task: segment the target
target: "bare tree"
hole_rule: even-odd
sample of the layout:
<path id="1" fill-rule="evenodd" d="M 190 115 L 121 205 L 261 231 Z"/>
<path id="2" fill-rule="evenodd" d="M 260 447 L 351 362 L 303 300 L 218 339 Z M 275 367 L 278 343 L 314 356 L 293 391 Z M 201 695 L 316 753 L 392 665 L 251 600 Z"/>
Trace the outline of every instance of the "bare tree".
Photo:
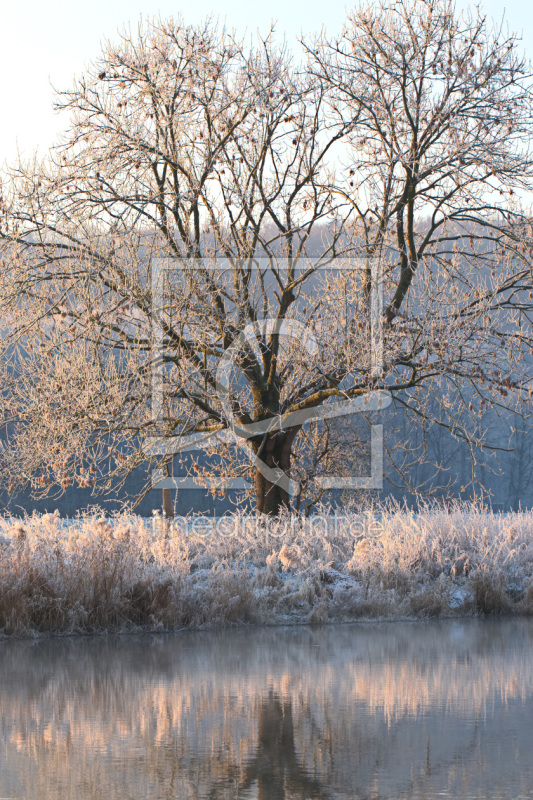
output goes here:
<path id="1" fill-rule="evenodd" d="M 109 46 L 89 74 L 60 96 L 58 106 L 71 112 L 72 121 L 61 145 L 44 164 L 21 164 L 10 176 L 11 196 L 5 207 L 6 266 L 3 276 L 4 317 L 11 315 L 11 335 L 3 341 L 19 344 L 6 361 L 6 424 L 12 427 L 11 482 L 20 482 L 34 476 L 45 487 L 59 482 L 65 488 L 75 476 L 84 486 L 102 477 L 108 483 L 143 459 L 140 435 L 197 432 L 227 425 L 214 389 L 217 362 L 247 324 L 256 322 L 267 306 L 271 317 L 282 322 L 298 294 L 296 267 L 316 223 L 332 214 L 331 193 L 318 184 L 316 176 L 327 171 L 326 156 L 343 131 L 328 126 L 320 84 L 295 74 L 284 50 L 276 48 L 269 37 L 247 53 L 233 36 L 210 25 L 188 29 L 180 22 L 153 23 L 135 39 L 126 33 L 119 47 Z M 163 425 L 150 430 L 153 328 L 152 287 L 155 259 L 174 259 L 182 270 L 165 284 L 170 304 L 161 315 L 171 388 Z M 260 419 L 280 412 L 282 388 L 289 383 L 280 378 L 278 332 L 267 333 L 260 356 L 243 365 L 252 387 L 254 409 L 243 417 Z M 265 446 L 267 465 L 288 464 L 294 431 L 251 442 L 256 451 Z M 259 509 L 278 509 L 288 495 L 257 472 Z M 268 289 L 256 260 L 259 254 L 275 265 L 278 258 L 288 267 L 273 271 L 276 286 Z M 228 260 L 233 277 L 209 271 L 217 257 Z M 322 253 L 326 260 L 333 254 L 341 232 L 334 229 Z"/>
<path id="2" fill-rule="evenodd" d="M 385 9 L 380 5 L 361 6 L 350 15 L 341 36 L 332 41 L 324 37 L 306 44 L 311 72 L 330 88 L 331 107 L 342 125 L 355 124 L 347 131 L 344 180 L 331 188 L 353 206 L 356 227 L 368 254 L 380 254 L 387 267 L 385 271 L 386 296 L 385 325 L 398 346 L 387 368 L 403 368 L 396 379 L 407 391 L 395 393 L 394 400 L 422 425 L 441 426 L 472 447 L 488 442 L 478 423 L 486 408 L 503 409 L 508 404 L 529 413 L 523 403 L 532 393 L 523 391 L 531 373 L 525 359 L 531 347 L 531 218 L 521 201 L 531 185 L 531 67 L 519 53 L 517 38 L 491 26 L 478 9 L 460 16 L 448 0 L 400 0 Z M 438 415 L 428 400 L 432 392 L 437 402 Z"/>
<path id="3" fill-rule="evenodd" d="M 55 483 L 110 486 L 146 459 L 146 436 L 175 443 L 154 459 L 160 467 L 170 464 L 177 436 L 208 437 L 220 472 L 254 479 L 258 511 L 273 514 L 290 505 L 291 467 L 309 443 L 304 424 L 331 401 L 350 400 L 386 390 L 418 420 L 443 426 L 473 447 L 486 444 L 472 421 L 483 405 L 527 400 L 525 350 L 530 347 L 530 226 L 518 198 L 531 184 L 531 165 L 524 139 L 531 132 L 530 95 L 526 66 L 516 55 L 516 40 L 491 31 L 482 18 L 460 19 L 447 2 L 397 2 L 390 13 L 378 5 L 356 12 L 338 41 L 308 44 L 309 67 L 298 71 L 270 35 L 252 49 L 210 23 L 196 28 L 172 21 L 154 23 L 105 50 L 88 74 L 59 96 L 58 106 L 72 115 L 62 142 L 43 163 L 18 164 L 6 179 L 2 226 L 5 257 L 2 278 L 4 413 L 4 471 L 13 485 L 30 480 L 45 491 Z M 373 365 L 370 313 L 372 283 L 369 258 L 381 263 L 385 305 L 382 373 Z M 150 403 L 156 365 L 164 398 L 156 416 Z M 426 400 L 432 390 L 438 395 L 440 415 L 437 420 Z M 153 305 L 154 285 L 160 280 L 163 302 Z M 363 269 L 354 269 L 353 255 L 364 258 Z"/>

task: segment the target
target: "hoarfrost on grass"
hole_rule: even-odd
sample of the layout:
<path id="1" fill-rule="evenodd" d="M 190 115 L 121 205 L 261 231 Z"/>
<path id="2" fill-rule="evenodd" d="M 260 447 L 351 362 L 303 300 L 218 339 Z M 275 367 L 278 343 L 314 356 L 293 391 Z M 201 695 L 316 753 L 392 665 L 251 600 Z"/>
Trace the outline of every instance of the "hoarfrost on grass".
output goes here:
<path id="1" fill-rule="evenodd" d="M 171 630 L 243 623 L 274 624 L 292 622 L 319 623 L 359 619 L 500 613 L 504 612 L 526 614 L 533 612 L 533 513 L 493 514 L 478 506 L 459 505 L 450 509 L 431 507 L 417 514 L 392 506 L 368 511 L 363 515 L 323 515 L 307 519 L 284 517 L 274 522 L 241 513 L 218 520 L 180 518 L 171 523 L 124 514 L 105 519 L 99 511 L 71 520 L 61 520 L 57 514 L 0 519 L 0 630 L 4 635 L 139 630 Z"/>

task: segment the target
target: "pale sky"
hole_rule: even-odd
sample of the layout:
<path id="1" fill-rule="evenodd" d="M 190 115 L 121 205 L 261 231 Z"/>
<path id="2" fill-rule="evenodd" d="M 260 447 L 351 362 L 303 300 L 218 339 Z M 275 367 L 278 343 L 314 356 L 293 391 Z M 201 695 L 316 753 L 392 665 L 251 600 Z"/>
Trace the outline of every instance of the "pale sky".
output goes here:
<path id="1" fill-rule="evenodd" d="M 271 20 L 276 21 L 278 34 L 285 35 L 289 43 L 302 32 L 318 31 L 323 24 L 331 34 L 341 29 L 347 5 L 344 0 L 271 0 L 263 3 L 252 0 L 195 0 L 185 3 L 178 0 L 88 0 L 84 3 L 67 0 L 4 0 L 0 14 L 0 84 L 1 100 L 0 133 L 0 163 L 14 160 L 18 150 L 25 156 L 31 156 L 37 147 L 42 154 L 52 143 L 67 121 L 52 111 L 53 93 L 50 83 L 59 89 L 68 88 L 73 76 L 83 73 L 85 65 L 99 54 L 102 38 L 114 39 L 117 29 L 128 23 L 136 25 L 141 15 L 148 17 L 159 14 L 166 17 L 182 13 L 186 23 L 199 23 L 209 15 L 217 16 L 231 27 L 251 32 L 267 30 Z M 485 0 L 481 4 L 488 15 L 500 21 L 504 10 L 510 29 L 523 34 L 526 53 L 533 58 L 533 9 L 527 2 L 512 0 L 504 4 L 494 0 Z M 460 7 L 466 5 L 466 0 L 459 0 Z"/>

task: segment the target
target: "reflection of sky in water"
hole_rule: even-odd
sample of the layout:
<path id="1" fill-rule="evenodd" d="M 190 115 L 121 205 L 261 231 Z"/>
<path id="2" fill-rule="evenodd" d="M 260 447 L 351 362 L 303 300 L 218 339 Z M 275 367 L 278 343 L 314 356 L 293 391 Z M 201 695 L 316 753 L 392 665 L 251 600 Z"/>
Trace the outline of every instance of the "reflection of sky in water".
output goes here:
<path id="1" fill-rule="evenodd" d="M 266 800 L 315 797 L 342 798 L 498 798 L 533 797 L 533 621 L 507 619 L 330 626 L 318 628 L 280 628 L 162 636 L 0 642 L 0 797 L 29 800 L 159 798 L 256 798 Z"/>

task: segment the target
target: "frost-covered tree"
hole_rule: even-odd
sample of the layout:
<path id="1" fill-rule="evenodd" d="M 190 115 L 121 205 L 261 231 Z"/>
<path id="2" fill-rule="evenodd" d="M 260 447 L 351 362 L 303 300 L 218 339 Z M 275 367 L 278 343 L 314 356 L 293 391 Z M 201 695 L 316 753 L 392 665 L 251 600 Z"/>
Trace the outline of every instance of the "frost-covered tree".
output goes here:
<path id="1" fill-rule="evenodd" d="M 60 145 L 42 162 L 18 163 L 5 178 L 1 231 L 4 248 L 1 295 L 4 322 L 4 473 L 12 485 L 29 481 L 44 491 L 56 483 L 108 487 L 147 459 L 146 438 L 172 442 L 168 452 L 151 457 L 163 468 L 172 460 L 177 437 L 210 436 L 213 470 L 252 481 L 259 511 L 272 514 L 290 505 L 290 469 L 305 483 L 305 463 L 320 471 L 320 459 L 310 454 L 307 420 L 329 404 L 387 391 L 422 423 L 440 424 L 472 447 L 489 445 L 475 421 L 484 406 L 528 401 L 525 353 L 530 347 L 531 227 L 519 200 L 533 181 L 527 141 L 532 129 L 529 76 L 514 39 L 493 30 L 480 15 L 460 17 L 446 0 L 407 0 L 386 8 L 375 4 L 355 11 L 338 40 L 306 42 L 307 65 L 297 68 L 270 35 L 251 48 L 214 24 L 188 28 L 182 21 L 152 22 L 134 36 L 126 32 L 57 103 L 71 118 Z M 370 320 L 377 274 L 383 294 L 383 371 L 377 370 Z M 337 450 L 326 458 L 349 475 L 350 448 L 337 436 Z M 438 397 L 438 415 L 427 398 Z M 202 465 L 189 463 L 202 479 Z"/>

